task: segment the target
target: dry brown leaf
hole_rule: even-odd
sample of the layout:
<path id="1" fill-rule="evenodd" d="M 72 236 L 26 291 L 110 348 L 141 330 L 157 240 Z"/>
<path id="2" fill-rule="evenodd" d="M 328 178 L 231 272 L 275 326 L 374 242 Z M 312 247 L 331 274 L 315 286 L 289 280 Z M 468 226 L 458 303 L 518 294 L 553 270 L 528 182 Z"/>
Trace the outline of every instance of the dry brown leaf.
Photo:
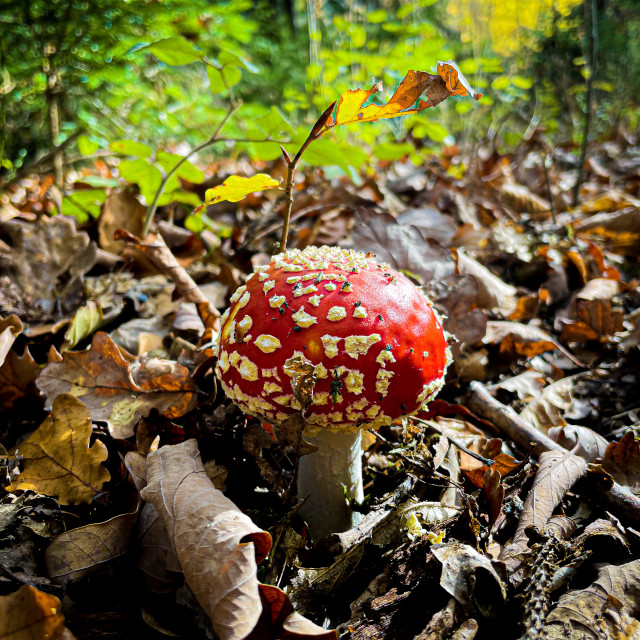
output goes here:
<path id="1" fill-rule="evenodd" d="M 584 589 L 571 591 L 560 597 L 558 604 L 548 615 L 543 631 L 543 637 L 550 640 L 636 640 L 640 635 L 640 623 L 637 618 L 637 612 L 640 605 L 640 559 L 620 566 L 609 565 L 601 567 L 596 581 Z"/>
<path id="2" fill-rule="evenodd" d="M 42 592 L 29 585 L 24 585 L 17 591 L 5 596 L 0 596 L 0 639 L 5 640 L 68 640 L 74 638 L 65 627 L 60 600 L 54 596 Z"/>
<path id="3" fill-rule="evenodd" d="M 22 458 L 23 471 L 10 490 L 31 489 L 35 488 L 39 493 L 56 497 L 61 504 L 77 504 L 88 503 L 101 491 L 103 484 L 109 480 L 111 474 L 100 464 L 108 458 L 107 447 L 98 440 L 89 446 L 92 431 L 91 416 L 88 409 L 81 401 L 69 394 L 61 394 L 55 399 L 51 414 L 33 434 L 18 447 L 19 454 Z"/>
<path id="4" fill-rule="evenodd" d="M 511 353 L 530 358 L 555 349 L 559 350 L 576 363 L 576 358 L 565 349 L 546 332 L 534 326 L 512 322 L 500 321 L 489 321 L 483 343 L 498 345 L 501 353 Z"/>
<path id="5" fill-rule="evenodd" d="M 49 218 L 42 215 L 35 224 L 14 219 L 2 224 L 3 231 L 11 238 L 12 247 L 6 251 L 0 245 L 0 275 L 7 274 L 19 288 L 28 304 L 28 316 L 41 321 L 53 317 L 59 307 L 63 313 L 71 313 L 82 302 L 82 280 L 84 273 L 92 267 L 96 258 L 96 247 L 85 232 L 76 232 L 74 220 L 60 216 Z"/>
<path id="6" fill-rule="evenodd" d="M 577 425 L 566 425 L 558 427 L 552 427 L 548 432 L 549 437 L 568 450 L 573 450 L 573 453 L 592 463 L 595 459 L 603 457 L 609 442 L 604 438 L 593 430 L 589 428 Z"/>
<path id="7" fill-rule="evenodd" d="M 505 489 L 501 482 L 501 475 L 499 471 L 492 466 L 487 468 L 483 479 L 483 488 L 489 503 L 489 527 L 493 526 L 500 514 L 505 493 Z"/>
<path id="8" fill-rule="evenodd" d="M 569 376 L 554 382 L 543 389 L 541 394 L 533 398 L 521 412 L 519 416 L 543 432 L 551 428 L 566 425 L 563 414 L 571 409 L 573 402 L 573 390 L 578 376 Z"/>
<path id="9" fill-rule="evenodd" d="M 606 472 L 610 474 L 620 484 L 629 488 L 636 494 L 640 493 L 640 445 L 634 436 L 633 431 L 629 430 L 622 437 L 618 442 L 613 442 L 608 445 L 605 452 L 602 466 Z"/>
<path id="10" fill-rule="evenodd" d="M 215 631 L 224 640 L 245 638 L 257 624 L 262 608 L 256 574 L 257 564 L 265 558 L 272 544 L 269 534 L 261 530 L 230 501 L 212 485 L 204 470 L 195 439 L 180 444 L 164 446 L 147 457 L 147 486 L 140 495 L 155 507 L 162 519 L 176 553 L 187 583 L 198 600 L 211 619 Z"/>
<path id="11" fill-rule="evenodd" d="M 518 468 L 522 463 L 518 461 L 508 454 L 500 453 L 493 457 L 494 464 L 490 466 L 486 464 L 469 469 L 463 469 L 465 475 L 476 487 L 483 488 L 485 485 L 485 475 L 489 470 L 493 473 L 498 473 L 498 477 L 504 477 Z"/>
<path id="12" fill-rule="evenodd" d="M 151 409 L 156 409 L 166 417 L 171 418 L 182 416 L 196 406 L 197 388 L 186 368 L 174 362 L 153 358 L 135 361 L 132 365 L 125 359 L 119 349 L 106 333 L 99 332 L 94 335 L 90 349 L 80 352 L 65 352 L 62 362 L 53 362 L 46 366 L 39 377 L 37 383 L 47 396 L 47 408 L 60 393 L 68 393 L 81 398 L 88 407 L 94 420 L 108 421 L 111 435 L 115 438 L 128 438 L 134 434 L 134 427 L 140 418 L 148 415 Z"/>
<path id="13" fill-rule="evenodd" d="M 45 551 L 45 561 L 49 577 L 58 585 L 78 581 L 95 572 L 118 562 L 129 551 L 129 540 L 136 523 L 137 511 L 119 515 L 107 521 L 88 525 L 67 531 L 54 539 Z"/>
<path id="14" fill-rule="evenodd" d="M 37 394 L 34 383 L 40 372 L 40 368 L 33 359 L 27 347 L 25 347 L 24 355 L 20 356 L 14 351 L 9 351 L 4 363 L 0 368 L 0 411 L 3 411 L 12 409 L 15 401 L 20 398 L 28 395 Z"/>
<path id="15" fill-rule="evenodd" d="M 10 314 L 7 319 L 3 319 L 0 315 L 0 367 L 2 366 L 16 338 L 23 331 L 23 325 L 20 319 L 14 314 Z"/>
<path id="16" fill-rule="evenodd" d="M 478 307 L 486 309 L 496 308 L 504 315 L 508 315 L 515 311 L 517 304 L 516 299 L 517 289 L 503 281 L 482 264 L 465 253 L 463 249 L 452 250 L 459 272 L 463 275 L 470 275 L 475 277 L 478 283 L 478 295 L 475 301 Z"/>
<path id="17" fill-rule="evenodd" d="M 550 212 L 551 208 L 548 201 L 538 196 L 527 188 L 526 186 L 513 183 L 506 182 L 500 186 L 500 195 L 503 201 L 511 208 L 520 213 L 539 213 Z"/>
<path id="18" fill-rule="evenodd" d="M 612 213 L 599 213 L 581 222 L 576 223 L 574 229 L 579 236 L 595 237 L 603 241 L 606 247 L 613 252 L 637 258 L 640 254 L 640 210 L 637 205 Z"/>
<path id="19" fill-rule="evenodd" d="M 527 527 L 532 525 L 538 528 L 544 527 L 565 494 L 581 476 L 586 473 L 587 465 L 585 460 L 568 452 L 548 451 L 540 454 L 539 467 L 532 487 L 527 496 L 512 542 L 504 548 L 501 557 L 507 567 L 511 581 L 516 587 L 524 577 L 525 568 L 520 556 L 528 547 Z"/>
<path id="20" fill-rule="evenodd" d="M 114 240 L 114 233 L 119 228 L 123 228 L 136 235 L 142 235 L 144 228 L 145 209 L 129 189 L 117 191 L 112 191 L 106 198 L 98 223 L 98 234 L 99 244 L 101 248 L 116 254 L 122 253 L 127 246 L 124 242 Z"/>

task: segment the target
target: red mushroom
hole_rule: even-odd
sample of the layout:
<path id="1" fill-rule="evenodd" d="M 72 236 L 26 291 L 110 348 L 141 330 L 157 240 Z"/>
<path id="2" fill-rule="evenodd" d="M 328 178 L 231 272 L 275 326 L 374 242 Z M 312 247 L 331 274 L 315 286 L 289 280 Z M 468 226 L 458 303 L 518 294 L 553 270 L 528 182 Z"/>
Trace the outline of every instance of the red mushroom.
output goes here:
<path id="1" fill-rule="evenodd" d="M 344 495 L 357 501 L 363 498 L 361 463 L 361 429 L 376 429 L 402 416 L 413 414 L 436 395 L 443 385 L 450 352 L 442 323 L 429 298 L 403 275 L 364 253 L 332 247 L 309 247 L 304 250 L 290 250 L 274 257 L 268 265 L 257 267 L 231 298 L 231 305 L 221 318 L 217 374 L 226 393 L 245 412 L 277 425 L 303 408 L 292 390 L 292 359 L 312 365 L 315 382 L 311 402 L 304 411 L 306 438 L 320 449 L 301 459 L 298 480 L 298 496 L 309 498 L 301 510 L 315 538 L 351 527 L 354 519 Z"/>

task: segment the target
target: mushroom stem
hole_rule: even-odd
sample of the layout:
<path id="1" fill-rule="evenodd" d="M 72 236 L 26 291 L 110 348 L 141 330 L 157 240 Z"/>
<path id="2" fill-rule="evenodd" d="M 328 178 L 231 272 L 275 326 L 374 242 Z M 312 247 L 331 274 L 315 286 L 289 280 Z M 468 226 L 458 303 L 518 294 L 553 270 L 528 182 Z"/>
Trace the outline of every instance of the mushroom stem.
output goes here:
<path id="1" fill-rule="evenodd" d="M 362 477 L 361 454 L 361 429 L 341 430 L 322 429 L 313 436 L 304 435 L 307 441 L 318 447 L 318 450 L 301 458 L 298 475 L 298 499 L 307 499 L 299 512 L 307 522 L 312 539 L 318 540 L 332 533 L 348 530 L 359 521 L 359 515 L 353 512 L 347 500 L 352 499 L 361 503 L 364 497 Z"/>

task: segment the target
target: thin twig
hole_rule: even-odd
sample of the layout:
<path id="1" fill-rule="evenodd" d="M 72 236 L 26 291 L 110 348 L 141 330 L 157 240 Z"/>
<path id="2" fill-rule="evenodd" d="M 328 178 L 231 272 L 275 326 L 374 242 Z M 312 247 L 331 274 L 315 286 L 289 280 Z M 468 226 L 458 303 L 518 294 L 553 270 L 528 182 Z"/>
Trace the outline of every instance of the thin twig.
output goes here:
<path id="1" fill-rule="evenodd" d="M 143 236 L 146 236 L 149 232 L 158 203 L 166 185 L 170 179 L 176 172 L 190 157 L 215 143 L 220 141 L 218 134 L 234 113 L 239 108 L 240 103 L 231 105 L 229 109 L 211 137 L 205 142 L 191 150 L 174 165 L 164 176 L 157 190 L 153 200 L 146 215 Z"/>

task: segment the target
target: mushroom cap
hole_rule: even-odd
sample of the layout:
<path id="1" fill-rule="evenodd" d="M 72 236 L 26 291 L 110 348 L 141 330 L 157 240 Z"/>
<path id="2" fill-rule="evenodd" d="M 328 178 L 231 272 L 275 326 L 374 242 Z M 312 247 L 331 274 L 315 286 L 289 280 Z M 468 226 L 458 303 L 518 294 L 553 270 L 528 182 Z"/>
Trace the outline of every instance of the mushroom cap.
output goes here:
<path id="1" fill-rule="evenodd" d="M 245 412 L 277 425 L 303 408 L 292 387 L 292 380 L 299 369 L 291 363 L 313 366 L 313 396 L 303 416 L 309 426 L 337 428 L 378 427 L 402 416 L 414 413 L 436 395 L 442 386 L 451 355 L 441 320 L 427 296 L 403 275 L 368 254 L 325 246 L 288 251 L 273 257 L 268 265 L 257 267 L 247 280 L 231 297 L 231 307 L 222 315 L 216 372 L 226 394 Z"/>

